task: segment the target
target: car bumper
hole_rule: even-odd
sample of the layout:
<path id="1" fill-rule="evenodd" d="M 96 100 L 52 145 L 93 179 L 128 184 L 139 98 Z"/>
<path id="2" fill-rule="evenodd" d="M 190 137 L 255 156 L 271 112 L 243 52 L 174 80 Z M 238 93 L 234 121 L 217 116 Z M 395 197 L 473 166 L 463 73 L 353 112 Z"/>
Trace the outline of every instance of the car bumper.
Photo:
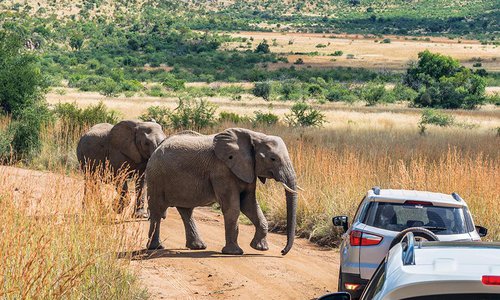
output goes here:
<path id="1" fill-rule="evenodd" d="M 359 274 L 343 273 L 341 274 L 341 278 L 343 285 L 340 291 L 344 291 L 347 292 L 351 295 L 352 299 L 359 299 L 369 280 L 365 279 L 362 279 Z M 358 284 L 359 286 L 355 289 L 347 289 L 345 284 Z"/>

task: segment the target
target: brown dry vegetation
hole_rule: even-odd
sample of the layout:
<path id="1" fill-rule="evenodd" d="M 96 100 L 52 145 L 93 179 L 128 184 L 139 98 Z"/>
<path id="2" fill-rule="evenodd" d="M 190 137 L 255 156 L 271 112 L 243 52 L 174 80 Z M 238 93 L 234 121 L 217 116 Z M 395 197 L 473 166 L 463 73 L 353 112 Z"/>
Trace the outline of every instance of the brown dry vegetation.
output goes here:
<path id="1" fill-rule="evenodd" d="M 0 298 L 5 299 L 139 299 L 146 298 L 146 293 L 138 285 L 133 275 L 127 268 L 129 261 L 116 259 L 116 253 L 130 244 L 136 235 L 137 227 L 108 213 L 110 205 L 89 205 L 100 203 L 111 203 L 114 196 L 113 189 L 102 189 L 102 193 L 91 192 L 87 195 L 89 204 L 85 211 L 81 210 L 82 189 L 83 185 L 81 180 L 77 180 L 76 175 L 69 177 L 52 173 L 42 174 L 32 171 L 0 166 L 0 204 L 2 208 L 0 212 L 0 266 Z"/>
<path id="2" fill-rule="evenodd" d="M 389 36 L 381 38 L 371 37 L 365 38 L 361 35 L 343 35 L 339 36 L 327 34 L 264 32 L 241 32 L 239 33 L 227 33 L 234 37 L 248 38 L 253 37 L 252 50 L 264 39 L 268 41 L 271 52 L 282 54 L 288 58 L 289 64 L 281 62 L 267 65 L 268 70 L 273 70 L 285 67 L 295 66 L 297 68 L 305 68 L 309 66 L 314 68 L 351 67 L 357 67 L 373 69 L 384 69 L 405 70 L 409 61 L 417 59 L 417 54 L 427 49 L 434 53 L 439 53 L 451 56 L 467 67 L 471 67 L 475 62 L 480 60 L 483 68 L 489 71 L 500 71 L 500 49 L 494 45 L 482 45 L 477 41 L 468 41 L 448 40 L 441 38 L 437 38 L 427 41 L 406 39 L 401 36 Z M 231 42 L 226 44 L 223 48 L 230 49 L 246 50 L 246 43 Z M 318 52 L 320 55 L 313 56 L 292 54 L 297 52 L 304 53 Z M 328 56 L 336 50 L 344 51 L 342 56 Z M 292 65 L 298 58 L 302 58 L 304 62 L 302 65 Z M 380 43 L 384 38 L 389 38 L 392 43 Z M 327 46 L 324 48 L 316 48 L 319 43 Z M 353 59 L 348 59 L 347 54 L 355 55 Z M 274 39 L 277 45 L 273 46 Z"/>

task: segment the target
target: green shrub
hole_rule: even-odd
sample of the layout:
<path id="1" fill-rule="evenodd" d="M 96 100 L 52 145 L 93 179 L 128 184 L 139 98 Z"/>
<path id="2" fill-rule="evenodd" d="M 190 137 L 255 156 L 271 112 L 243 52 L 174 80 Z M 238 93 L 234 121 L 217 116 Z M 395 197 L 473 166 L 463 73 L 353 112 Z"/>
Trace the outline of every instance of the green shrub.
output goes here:
<path id="1" fill-rule="evenodd" d="M 277 124 L 279 120 L 278 116 L 269 112 L 265 113 L 261 111 L 255 111 L 254 114 L 255 116 L 253 120 L 254 126 L 261 125 L 272 125 Z"/>
<path id="2" fill-rule="evenodd" d="M 399 83 L 398 84 L 397 83 L 392 91 L 392 92 L 397 102 L 398 101 L 412 101 L 417 97 L 418 93 L 414 90 L 403 84 Z"/>
<path id="3" fill-rule="evenodd" d="M 304 102 L 298 102 L 292 106 L 290 114 L 285 114 L 285 120 L 289 126 L 298 127 L 298 126 L 303 127 L 321 127 L 326 122 L 325 115 L 318 110 L 313 108 L 313 107 Z"/>
<path id="4" fill-rule="evenodd" d="M 177 79 L 175 76 L 170 73 L 167 73 L 166 77 L 162 83 L 164 86 L 175 91 L 177 91 L 181 90 L 185 88 L 185 80 L 181 79 Z"/>
<path id="5" fill-rule="evenodd" d="M 156 85 L 158 84 L 151 86 L 152 87 L 148 90 L 146 90 L 146 94 L 153 97 L 161 97 L 165 96 L 165 93 L 164 93 L 161 85 Z"/>
<path id="6" fill-rule="evenodd" d="M 286 100 L 299 100 L 303 98 L 303 91 L 301 83 L 299 81 L 292 79 L 288 80 L 280 81 L 279 85 L 278 92 L 281 96 L 281 99 Z"/>
<path id="7" fill-rule="evenodd" d="M 98 86 L 99 92 L 103 95 L 107 97 L 112 97 L 117 96 L 117 95 L 119 91 L 119 86 L 113 79 L 109 78 L 105 78 L 102 82 L 100 82 Z"/>
<path id="8" fill-rule="evenodd" d="M 311 84 L 307 87 L 307 91 L 310 96 L 317 97 L 322 97 L 324 92 L 322 87 L 318 84 Z"/>
<path id="9" fill-rule="evenodd" d="M 298 58 L 294 63 L 294 64 L 299 65 L 304 64 L 304 62 L 302 58 Z"/>
<path id="10" fill-rule="evenodd" d="M 187 129 L 198 130 L 215 125 L 216 121 L 215 113 L 217 108 L 217 106 L 205 100 L 201 100 L 179 99 L 178 107 L 171 112 L 169 117 L 170 119 L 171 126 L 176 129 Z"/>
<path id="11" fill-rule="evenodd" d="M 404 80 L 405 84 L 419 92 L 412 103 L 416 106 L 421 107 L 448 108 L 456 108 L 473 109 L 485 102 L 485 89 L 486 83 L 484 78 L 468 69 L 460 66 L 459 62 L 451 57 L 432 53 L 427 50 L 419 54 L 419 61 L 411 66 L 407 71 Z"/>
<path id="12" fill-rule="evenodd" d="M 138 92 L 144 90 L 144 87 L 139 81 L 135 80 L 122 80 L 124 81 L 120 82 L 120 91 L 129 92 Z"/>
<path id="13" fill-rule="evenodd" d="M 367 84 L 361 89 L 361 98 L 366 101 L 368 106 L 372 106 L 377 104 L 378 103 L 382 102 L 383 99 L 386 94 L 385 86 L 382 84 L 371 82 Z"/>
<path id="14" fill-rule="evenodd" d="M 96 105 L 91 105 L 83 109 L 77 106 L 76 103 L 59 103 L 55 105 L 53 112 L 60 120 L 68 133 L 78 134 L 87 128 L 99 123 L 105 123 L 116 124 L 119 119 L 119 114 L 115 111 L 109 110 L 103 102 L 100 102 Z"/>
<path id="15" fill-rule="evenodd" d="M 12 115 L 14 119 L 26 108 L 30 107 L 41 101 L 46 90 L 47 84 L 44 79 L 37 64 L 38 58 L 32 54 L 25 51 L 21 37 L 13 34 L 0 31 L 0 113 L 3 111 Z"/>
<path id="16" fill-rule="evenodd" d="M 236 124 L 237 124 L 249 122 L 252 120 L 250 118 L 246 116 L 242 116 L 236 113 L 231 112 L 227 112 L 223 111 L 224 112 L 220 112 L 219 117 L 219 122 L 221 123 L 226 122 L 230 122 Z"/>
<path id="17" fill-rule="evenodd" d="M 352 103 L 358 100 L 358 97 L 346 86 L 342 84 L 333 84 L 329 86 L 325 97 L 328 101 L 333 102 L 344 101 L 350 103 Z"/>
<path id="18" fill-rule="evenodd" d="M 270 53 L 270 50 L 269 45 L 266 40 L 264 40 L 260 43 L 259 43 L 255 50 L 255 53 L 264 53 L 262 54 Z"/>
<path id="19" fill-rule="evenodd" d="M 339 50 L 334 51 L 331 55 L 332 56 L 341 56 L 343 55 L 343 51 Z"/>
<path id="20" fill-rule="evenodd" d="M 454 125 L 455 121 L 453 116 L 445 114 L 433 109 L 425 109 L 422 113 L 418 126 L 420 130 L 420 134 L 425 134 L 427 129 L 425 125 L 434 125 L 442 127 L 448 127 Z"/>
<path id="21" fill-rule="evenodd" d="M 152 106 L 147 108 L 147 112 L 138 117 L 143 121 L 153 121 L 159 124 L 164 128 L 167 128 L 170 124 L 170 117 L 171 111 L 169 108 L 160 106 Z"/>
<path id="22" fill-rule="evenodd" d="M 257 83 L 256 83 L 252 91 L 253 95 L 257 97 L 261 97 L 265 100 L 268 101 L 270 98 L 271 93 L 272 89 L 272 85 L 268 82 L 259 82 Z"/>

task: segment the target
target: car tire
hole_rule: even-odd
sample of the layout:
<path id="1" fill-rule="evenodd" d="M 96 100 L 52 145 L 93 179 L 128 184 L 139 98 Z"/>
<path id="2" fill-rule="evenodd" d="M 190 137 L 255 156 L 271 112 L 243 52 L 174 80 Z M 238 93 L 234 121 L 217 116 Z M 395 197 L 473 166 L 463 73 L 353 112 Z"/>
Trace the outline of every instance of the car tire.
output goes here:
<path id="1" fill-rule="evenodd" d="M 411 232 L 413 233 L 415 237 L 419 237 L 424 238 L 429 241 L 439 241 L 439 239 L 437 235 L 436 235 L 431 231 L 425 228 L 419 227 L 410 227 L 400 232 L 393 240 L 390 246 L 390 249 L 397 244 L 400 243 L 403 238 L 406 234 L 406 233 Z"/>

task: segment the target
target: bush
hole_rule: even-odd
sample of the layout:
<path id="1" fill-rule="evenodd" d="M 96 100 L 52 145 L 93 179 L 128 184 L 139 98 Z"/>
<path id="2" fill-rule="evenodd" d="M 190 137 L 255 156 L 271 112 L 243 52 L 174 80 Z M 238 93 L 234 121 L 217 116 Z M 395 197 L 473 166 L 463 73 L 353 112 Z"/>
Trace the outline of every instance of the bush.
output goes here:
<path id="1" fill-rule="evenodd" d="M 270 83 L 268 82 L 259 82 L 257 83 L 256 83 L 253 90 L 252 91 L 254 96 L 258 97 L 262 97 L 264 100 L 268 101 L 270 98 L 272 87 Z"/>
<path id="2" fill-rule="evenodd" d="M 215 111 L 216 113 L 217 106 L 205 100 L 199 100 L 179 99 L 178 107 L 171 112 L 169 118 L 172 127 L 176 129 L 186 129 L 199 130 L 203 128 L 212 126 L 216 124 Z"/>
<path id="3" fill-rule="evenodd" d="M 150 89 L 146 91 L 146 94 L 153 97 L 162 97 L 166 94 L 163 91 L 162 87 L 159 85 L 152 85 Z"/>
<path id="4" fill-rule="evenodd" d="M 261 43 L 260 42 L 256 48 L 255 53 L 262 53 L 267 54 L 265 53 L 270 53 L 270 49 L 268 44 L 266 40 L 263 40 Z"/>
<path id="5" fill-rule="evenodd" d="M 44 126 L 53 120 L 52 115 L 45 104 L 40 103 L 26 108 L 22 111 L 17 119 L 10 124 L 8 130 L 12 139 L 11 143 L 12 149 L 15 154 L 17 159 L 29 159 L 33 156 L 39 153 L 42 145 L 41 132 Z"/>
<path id="6" fill-rule="evenodd" d="M 170 124 L 170 114 L 171 112 L 169 108 L 160 106 L 152 106 L 147 108 L 147 112 L 138 117 L 143 121 L 153 121 L 159 124 L 164 128 L 167 128 Z"/>
<path id="7" fill-rule="evenodd" d="M 412 101 L 417 97 L 418 93 L 414 90 L 400 83 L 397 83 L 392 91 L 392 93 L 397 101 Z"/>
<path id="8" fill-rule="evenodd" d="M 236 113 L 230 112 L 226 112 L 224 111 L 219 114 L 219 122 L 221 123 L 226 122 L 230 122 L 236 124 L 248 122 L 252 121 L 251 120 L 250 118 L 246 116 L 242 116 Z"/>
<path id="9" fill-rule="evenodd" d="M 383 99 L 386 94 L 385 85 L 371 82 L 367 84 L 361 89 L 361 98 L 366 101 L 368 106 L 372 106 L 377 104 L 378 103 L 382 102 Z"/>
<path id="10" fill-rule="evenodd" d="M 103 95 L 107 97 L 112 97 L 117 96 L 117 95 L 119 91 L 119 87 L 118 85 L 113 79 L 109 78 L 105 78 L 98 86 L 99 92 Z"/>
<path id="11" fill-rule="evenodd" d="M 331 55 L 332 56 L 341 56 L 343 55 L 343 51 L 339 50 L 334 51 Z"/>
<path id="12" fill-rule="evenodd" d="M 164 86 L 175 91 L 177 91 L 181 90 L 185 88 L 185 80 L 179 79 L 178 79 L 173 75 L 169 73 L 167 73 L 167 75 L 165 79 L 162 83 Z"/>
<path id="13" fill-rule="evenodd" d="M 109 110 L 103 102 L 100 102 L 96 105 L 91 105 L 83 109 L 77 106 L 76 103 L 60 103 L 55 105 L 53 112 L 60 120 L 66 129 L 65 131 L 71 133 L 78 134 L 87 128 L 99 123 L 104 123 L 117 124 L 120 115 L 115 111 Z"/>
<path id="14" fill-rule="evenodd" d="M 340 84 L 334 84 L 330 86 L 329 87 L 325 97 L 328 101 L 333 102 L 343 101 L 352 103 L 353 102 L 357 100 L 357 98 L 351 91 L 347 86 Z"/>
<path id="15" fill-rule="evenodd" d="M 254 114 L 255 116 L 253 121 L 254 125 L 254 126 L 261 125 L 273 125 L 278 123 L 279 119 L 280 118 L 276 115 L 271 113 L 270 112 L 266 113 L 259 111 L 255 111 Z"/>
<path id="16" fill-rule="evenodd" d="M 298 58 L 294 63 L 294 64 L 299 65 L 304 64 L 304 62 L 302 58 Z"/>
<path id="17" fill-rule="evenodd" d="M 11 114 L 14 119 L 26 108 L 30 107 L 41 101 L 46 90 L 47 85 L 37 65 L 37 57 L 24 51 L 22 40 L 19 36 L 4 32 L 0 32 L 0 114 L 2 110 L 7 113 Z"/>
<path id="18" fill-rule="evenodd" d="M 420 130 L 420 134 L 425 134 L 427 129 L 425 125 L 434 125 L 442 127 L 446 127 L 451 126 L 455 124 L 455 121 L 453 116 L 442 113 L 433 109 L 425 109 L 422 114 L 418 126 Z"/>
<path id="19" fill-rule="evenodd" d="M 285 119 L 289 126 L 298 127 L 296 126 L 305 127 L 321 127 L 326 122 L 325 115 L 318 110 L 313 108 L 313 107 L 304 102 L 299 102 L 294 104 L 291 109 L 291 113 L 285 115 Z"/>
<path id="20" fill-rule="evenodd" d="M 460 66 L 459 62 L 451 57 L 438 54 L 434 54 L 426 50 L 426 51 L 419 53 L 419 61 L 408 69 L 404 79 L 405 84 L 417 91 L 418 95 L 413 102 L 415 106 L 422 107 L 447 108 L 456 108 L 473 109 L 485 102 L 485 89 L 486 83 L 484 78 L 468 69 Z"/>

